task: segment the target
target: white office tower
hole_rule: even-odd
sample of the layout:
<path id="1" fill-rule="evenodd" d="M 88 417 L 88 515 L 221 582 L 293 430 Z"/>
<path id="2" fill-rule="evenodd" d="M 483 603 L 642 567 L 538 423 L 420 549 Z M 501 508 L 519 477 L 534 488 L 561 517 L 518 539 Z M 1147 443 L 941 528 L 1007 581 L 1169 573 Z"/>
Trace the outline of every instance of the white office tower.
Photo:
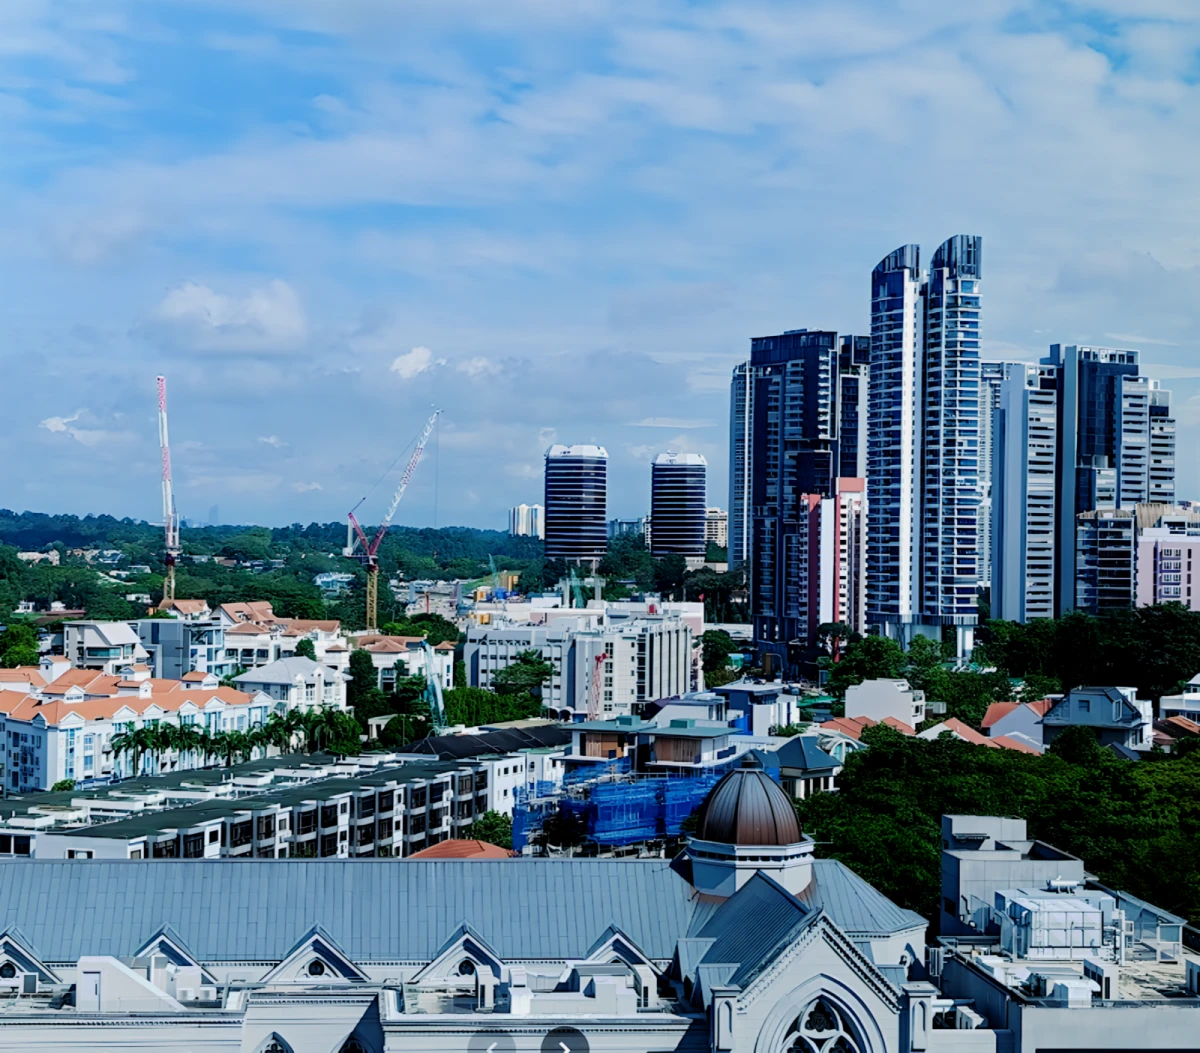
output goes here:
<path id="1" fill-rule="evenodd" d="M 992 580 L 993 497 L 993 481 L 992 472 L 994 452 L 993 426 L 994 416 L 1000 404 L 1000 394 L 1002 382 L 1013 368 L 1022 368 L 1009 362 L 981 362 L 979 440 L 980 502 L 978 521 L 979 539 L 977 561 L 977 571 L 981 587 L 990 587 Z"/>
<path id="2" fill-rule="evenodd" d="M 1000 388 L 1000 401 L 994 415 L 993 460 L 991 479 L 993 539 L 991 614 L 993 618 L 1020 622 L 1054 615 L 1055 559 L 1055 494 L 1057 467 L 1057 371 L 1054 366 L 1012 365 Z"/>
<path id="3" fill-rule="evenodd" d="M 947 240 L 935 252 L 927 278 L 921 274 L 919 247 L 901 246 L 873 270 L 868 457 L 869 558 L 868 621 L 905 644 L 918 634 L 940 638 L 944 629 L 954 628 L 958 654 L 970 654 L 977 620 L 980 409 L 979 317 L 980 313 L 981 238 L 961 234 Z"/>
<path id="4" fill-rule="evenodd" d="M 731 570 L 748 563 L 750 559 L 752 495 L 753 414 L 754 370 L 750 362 L 746 361 L 734 367 L 731 384 L 730 429 L 730 458 L 729 477 L 730 493 L 727 525 L 729 566 Z"/>
<path id="5" fill-rule="evenodd" d="M 509 518 L 509 536 L 534 536 L 540 538 L 545 538 L 543 505 L 537 504 L 531 505 L 522 503 L 510 509 Z"/>

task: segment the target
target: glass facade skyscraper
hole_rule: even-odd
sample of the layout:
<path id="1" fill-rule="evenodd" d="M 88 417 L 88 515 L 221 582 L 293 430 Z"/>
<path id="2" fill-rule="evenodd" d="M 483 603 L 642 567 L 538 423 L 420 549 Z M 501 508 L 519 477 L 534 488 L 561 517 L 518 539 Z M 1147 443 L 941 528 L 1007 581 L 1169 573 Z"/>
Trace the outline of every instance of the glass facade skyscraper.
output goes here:
<path id="1" fill-rule="evenodd" d="M 977 618 L 979 473 L 980 319 L 981 238 L 961 234 L 946 241 L 936 250 L 924 289 L 924 322 L 922 430 L 921 622 L 959 628 L 959 652 L 969 651 Z"/>
<path id="2" fill-rule="evenodd" d="M 832 495 L 837 471 L 837 424 L 838 334 L 828 331 L 795 330 L 751 340 L 751 361 L 734 378 L 733 402 L 745 405 L 746 419 L 740 424 L 749 483 L 748 544 L 748 585 L 756 646 L 775 654 L 783 665 L 793 664 L 789 645 L 807 639 L 808 597 L 802 588 L 802 569 L 808 557 L 810 498 Z M 731 546 L 735 543 L 731 516 Z"/>
<path id="3" fill-rule="evenodd" d="M 607 450 L 597 445 L 554 445 L 547 451 L 545 459 L 545 558 L 594 567 L 605 554 L 607 542 Z"/>
<path id="4" fill-rule="evenodd" d="M 1058 472 L 1056 613 L 1062 614 L 1076 607 L 1079 515 L 1094 511 L 1134 509 L 1138 503 L 1174 501 L 1174 446 L 1175 422 L 1171 414 L 1169 393 L 1156 382 L 1140 375 L 1140 352 L 1136 350 L 1053 344 L 1044 363 L 1058 367 L 1058 425 L 1060 460 Z"/>
<path id="5" fill-rule="evenodd" d="M 1053 366 L 1006 364 L 1007 377 L 1000 386 L 1000 398 L 992 419 L 993 468 L 990 473 L 991 517 L 994 551 L 992 560 L 991 611 L 992 618 L 1020 622 L 1054 615 L 1055 565 L 1055 492 L 1058 460 L 1056 370 Z"/>
<path id="6" fill-rule="evenodd" d="M 841 336 L 839 345 L 837 406 L 839 419 L 838 430 L 838 476 L 845 478 L 865 478 L 867 473 L 867 440 L 870 344 L 870 336 Z"/>
<path id="7" fill-rule="evenodd" d="M 928 277 L 921 273 L 919 246 L 904 245 L 879 262 L 872 275 L 872 317 L 868 439 L 868 620 L 889 635 L 907 642 L 914 634 L 939 635 L 944 627 L 955 627 L 959 654 L 968 653 L 973 645 L 978 577 L 980 364 L 979 343 L 982 244 L 977 236 L 959 235 L 949 239 L 935 251 Z"/>
<path id="8" fill-rule="evenodd" d="M 750 522 L 753 443 L 752 439 L 754 390 L 751 380 L 753 369 L 750 362 L 746 361 L 734 367 L 731 383 L 730 424 L 729 506 L 728 511 L 728 557 L 731 570 L 746 565 L 750 557 Z"/>
<path id="9" fill-rule="evenodd" d="M 919 246 L 905 245 L 885 257 L 872 272 L 868 439 L 867 621 L 891 637 L 903 637 L 917 616 L 919 490 L 921 361 L 921 282 Z"/>
<path id="10" fill-rule="evenodd" d="M 707 461 L 702 455 L 667 452 L 657 456 L 652 465 L 651 484 L 651 554 L 656 557 L 677 553 L 692 561 L 702 562 L 707 551 L 706 532 L 707 501 L 706 496 Z"/>

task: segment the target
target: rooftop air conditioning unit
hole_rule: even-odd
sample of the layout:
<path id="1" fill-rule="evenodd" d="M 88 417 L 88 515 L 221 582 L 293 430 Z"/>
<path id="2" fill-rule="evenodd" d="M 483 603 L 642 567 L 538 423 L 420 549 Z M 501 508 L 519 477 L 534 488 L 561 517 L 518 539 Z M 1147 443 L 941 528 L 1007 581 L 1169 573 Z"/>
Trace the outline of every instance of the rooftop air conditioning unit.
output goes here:
<path id="1" fill-rule="evenodd" d="M 176 997 L 178 1001 L 183 1002 L 194 1001 L 196 997 L 195 989 L 189 988 L 179 988 L 176 992 Z"/>
<path id="2" fill-rule="evenodd" d="M 218 990 L 214 987 L 201 987 L 199 990 L 199 1001 L 218 1001 Z"/>

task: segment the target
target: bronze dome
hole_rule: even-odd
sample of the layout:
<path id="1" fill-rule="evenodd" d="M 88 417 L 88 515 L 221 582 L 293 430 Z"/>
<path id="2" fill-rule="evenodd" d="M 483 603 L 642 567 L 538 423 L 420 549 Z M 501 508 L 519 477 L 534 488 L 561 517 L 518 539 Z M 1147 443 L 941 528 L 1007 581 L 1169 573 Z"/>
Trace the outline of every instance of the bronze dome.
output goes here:
<path id="1" fill-rule="evenodd" d="M 701 807 L 701 813 L 696 836 L 700 839 L 717 843 L 745 846 L 775 846 L 797 844 L 803 840 L 793 805 L 785 791 L 761 769 L 745 767 L 728 772 L 710 792 Z"/>

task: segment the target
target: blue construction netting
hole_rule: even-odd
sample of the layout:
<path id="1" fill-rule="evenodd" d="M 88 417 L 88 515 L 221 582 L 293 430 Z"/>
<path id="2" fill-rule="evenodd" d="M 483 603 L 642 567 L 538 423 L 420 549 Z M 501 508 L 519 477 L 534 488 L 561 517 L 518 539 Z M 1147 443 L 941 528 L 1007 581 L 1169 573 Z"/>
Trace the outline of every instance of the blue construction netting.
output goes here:
<path id="1" fill-rule="evenodd" d="M 615 847 L 680 835 L 682 822 L 695 811 L 713 787 L 735 764 L 731 762 L 691 776 L 649 776 L 623 782 L 596 782 L 576 786 L 583 794 L 549 801 L 533 801 L 526 792 L 518 792 L 514 808 L 513 847 L 520 851 L 548 814 L 556 813 L 574 815 L 585 828 L 587 839 L 601 845 Z M 593 779 L 597 773 L 597 768 L 590 768 Z"/>

